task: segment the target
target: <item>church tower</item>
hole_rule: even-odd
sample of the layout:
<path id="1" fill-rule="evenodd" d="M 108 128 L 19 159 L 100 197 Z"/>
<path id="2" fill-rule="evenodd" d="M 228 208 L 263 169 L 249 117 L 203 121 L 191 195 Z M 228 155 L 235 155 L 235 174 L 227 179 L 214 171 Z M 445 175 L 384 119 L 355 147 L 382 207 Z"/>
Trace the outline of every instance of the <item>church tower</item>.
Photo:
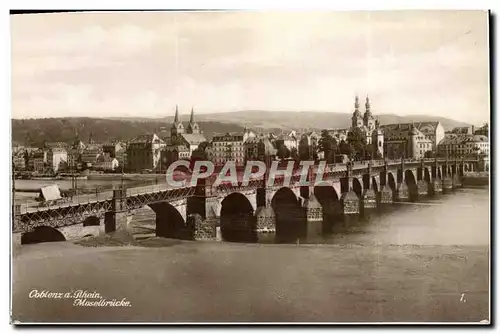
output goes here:
<path id="1" fill-rule="evenodd" d="M 361 114 L 359 110 L 359 99 L 357 95 L 356 94 L 355 101 L 355 109 L 352 118 L 352 128 L 357 128 L 355 127 L 361 128 L 363 125 L 363 120 Z"/>
<path id="2" fill-rule="evenodd" d="M 373 150 L 372 154 L 373 158 L 383 158 L 384 156 L 384 135 L 381 127 L 378 120 L 375 120 L 375 128 L 371 135 L 372 139 L 371 141 Z"/>
<path id="3" fill-rule="evenodd" d="M 195 122 L 194 113 L 194 108 L 192 108 L 191 111 L 190 121 L 187 128 L 187 133 L 190 134 L 198 134 L 200 133 L 200 129 L 198 124 Z"/>
<path id="4" fill-rule="evenodd" d="M 171 128 L 171 135 L 172 139 L 174 139 L 184 133 L 184 129 L 183 124 L 180 122 L 179 117 L 178 107 L 176 104 L 176 107 L 174 121 Z"/>
<path id="5" fill-rule="evenodd" d="M 364 124 L 368 129 L 369 131 L 373 131 L 375 128 L 375 120 L 371 112 L 371 108 L 370 103 L 368 95 L 366 98 L 365 107 L 364 120 Z"/>

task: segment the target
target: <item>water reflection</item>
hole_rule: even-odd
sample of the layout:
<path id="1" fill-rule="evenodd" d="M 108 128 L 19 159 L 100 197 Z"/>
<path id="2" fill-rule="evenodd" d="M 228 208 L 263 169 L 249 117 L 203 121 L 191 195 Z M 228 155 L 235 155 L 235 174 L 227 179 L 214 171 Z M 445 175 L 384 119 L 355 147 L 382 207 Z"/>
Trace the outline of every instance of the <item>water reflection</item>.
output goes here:
<path id="1" fill-rule="evenodd" d="M 365 210 L 364 215 L 348 216 L 340 217 L 333 212 L 324 214 L 323 232 L 315 235 L 307 235 L 307 228 L 304 215 L 299 217 L 294 207 L 287 207 L 288 218 L 293 211 L 294 220 L 284 220 L 278 210 L 277 215 L 277 232 L 281 233 L 279 238 L 273 233 L 258 233 L 258 243 L 290 243 L 325 244 L 359 244 L 366 245 L 383 244 L 452 245 L 489 245 L 489 188 L 461 188 L 449 194 L 443 194 L 433 198 L 429 197 L 419 198 L 418 202 L 409 202 L 390 204 L 382 204 L 376 209 Z M 232 231 L 233 236 L 230 241 L 256 242 L 255 234 L 251 234 L 248 238 L 234 235 L 236 231 Z M 242 214 L 241 222 L 232 222 L 233 227 L 255 225 L 253 221 L 248 221 Z M 151 217 L 146 215 L 139 218 L 135 216 L 134 221 L 151 222 Z M 286 229 L 291 226 L 296 226 L 282 233 L 281 229 Z M 251 233 L 245 227 L 245 233 Z"/>

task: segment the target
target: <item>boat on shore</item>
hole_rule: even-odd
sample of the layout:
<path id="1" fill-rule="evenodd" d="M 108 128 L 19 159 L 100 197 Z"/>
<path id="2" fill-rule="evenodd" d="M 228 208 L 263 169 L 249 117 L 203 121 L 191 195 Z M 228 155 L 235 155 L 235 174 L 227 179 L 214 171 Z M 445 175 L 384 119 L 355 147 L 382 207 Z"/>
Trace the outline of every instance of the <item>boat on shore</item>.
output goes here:
<path id="1" fill-rule="evenodd" d="M 70 180 L 74 179 L 79 180 L 87 180 L 88 178 L 88 176 L 86 175 L 78 175 L 64 174 L 60 174 L 59 176 L 61 180 Z"/>

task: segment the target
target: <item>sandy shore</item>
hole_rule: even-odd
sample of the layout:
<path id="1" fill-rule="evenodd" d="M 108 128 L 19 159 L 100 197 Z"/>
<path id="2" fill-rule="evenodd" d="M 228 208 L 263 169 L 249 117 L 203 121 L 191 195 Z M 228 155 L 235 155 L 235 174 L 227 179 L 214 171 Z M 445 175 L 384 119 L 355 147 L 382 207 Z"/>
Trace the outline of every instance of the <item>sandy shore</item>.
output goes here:
<path id="1" fill-rule="evenodd" d="M 109 247 L 91 248 L 78 246 L 69 242 L 28 245 L 16 250 L 13 260 L 13 319 L 22 322 L 197 322 L 229 321 L 292 322 L 315 321 L 342 322 L 375 321 L 432 321 L 477 322 L 489 318 L 489 299 L 488 248 L 481 246 L 396 246 L 276 245 L 191 242 L 175 242 L 160 247 Z M 105 300 L 129 300 L 130 306 L 110 307 L 74 306 L 75 298 L 29 298 L 30 292 L 36 289 L 63 293 L 81 290 L 99 293 Z M 96 297 L 88 301 L 100 301 Z"/>

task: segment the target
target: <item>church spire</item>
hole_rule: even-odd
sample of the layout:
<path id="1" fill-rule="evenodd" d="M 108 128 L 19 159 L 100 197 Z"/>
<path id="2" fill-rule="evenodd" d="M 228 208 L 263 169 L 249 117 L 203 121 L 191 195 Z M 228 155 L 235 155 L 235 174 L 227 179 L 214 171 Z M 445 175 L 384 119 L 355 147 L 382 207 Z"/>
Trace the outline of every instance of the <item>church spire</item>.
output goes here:
<path id="1" fill-rule="evenodd" d="M 175 113 L 174 122 L 174 123 L 178 123 L 179 121 L 178 105 L 176 105 Z"/>
<path id="2" fill-rule="evenodd" d="M 194 113 L 194 107 L 192 107 L 191 112 L 190 119 L 190 123 L 194 123 L 195 122 Z"/>
<path id="3" fill-rule="evenodd" d="M 354 106 L 355 108 L 355 112 L 359 112 L 359 98 L 357 94 L 355 97 L 355 102 Z"/>

